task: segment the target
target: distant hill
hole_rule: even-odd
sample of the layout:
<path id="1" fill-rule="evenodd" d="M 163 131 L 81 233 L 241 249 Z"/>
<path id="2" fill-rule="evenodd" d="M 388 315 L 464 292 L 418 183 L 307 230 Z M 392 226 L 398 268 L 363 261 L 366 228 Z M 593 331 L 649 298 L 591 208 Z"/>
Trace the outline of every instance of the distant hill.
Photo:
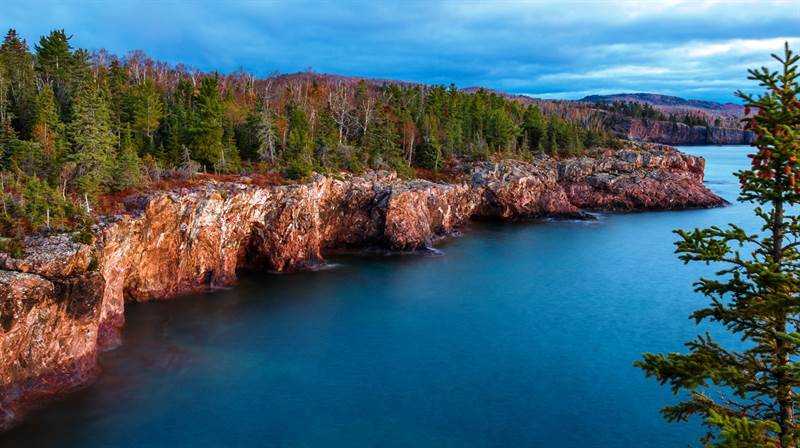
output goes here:
<path id="1" fill-rule="evenodd" d="M 610 95 L 589 95 L 576 102 L 597 107 L 607 115 L 606 125 L 621 137 L 634 140 L 663 143 L 673 145 L 738 144 L 750 144 L 754 139 L 753 133 L 742 128 L 743 107 L 736 104 L 684 98 L 673 96 L 650 93 L 622 93 Z"/>
<path id="2" fill-rule="evenodd" d="M 705 100 L 689 99 L 673 96 L 650 93 L 619 93 L 621 94 L 601 95 L 589 95 L 578 101 L 593 103 L 634 102 L 649 104 L 663 110 L 678 110 L 695 109 L 713 113 L 721 113 L 739 116 L 743 115 L 744 108 L 740 105 L 732 103 L 722 103 Z"/>

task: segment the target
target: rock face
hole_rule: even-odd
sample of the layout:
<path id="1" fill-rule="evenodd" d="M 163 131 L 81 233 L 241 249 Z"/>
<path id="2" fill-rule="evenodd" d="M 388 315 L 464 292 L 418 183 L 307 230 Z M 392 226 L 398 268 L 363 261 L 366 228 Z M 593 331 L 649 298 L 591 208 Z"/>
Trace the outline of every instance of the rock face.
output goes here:
<path id="1" fill-rule="evenodd" d="M 721 206 L 726 202 L 704 187 L 703 180 L 705 161 L 701 158 L 687 155 L 678 151 L 663 151 L 656 145 L 645 145 L 649 150 L 606 152 L 595 158 L 576 158 L 559 163 L 559 177 L 571 203 L 582 209 L 604 211 L 671 210 L 696 207 L 700 204 L 707 206 Z"/>
<path id="2" fill-rule="evenodd" d="M 644 142 L 652 142 L 670 145 L 749 145 L 756 139 L 752 131 L 719 127 L 691 126 L 681 123 L 675 123 L 667 121 L 660 121 L 624 118 L 613 126 L 616 133 L 628 139 Z"/>
<path id="3" fill-rule="evenodd" d="M 479 163 L 466 169 L 460 181 L 448 185 L 421 180 L 403 181 L 390 172 L 371 172 L 363 176 L 317 177 L 304 184 L 261 187 L 241 182 L 207 182 L 198 187 L 156 192 L 127 200 L 127 214 L 103 219 L 97 227 L 93 245 L 74 243 L 67 234 L 26 240 L 26 253 L 20 260 L 0 253 L 0 426 L 0 430 L 8 428 L 35 405 L 88 383 L 95 374 L 97 352 L 115 344 L 124 321 L 124 302 L 168 299 L 178 295 L 233 283 L 241 269 L 288 271 L 304 269 L 322 261 L 326 250 L 344 247 L 380 246 L 396 250 L 420 249 L 452 233 L 472 219 L 588 218 L 584 210 L 624 211 L 719 206 L 725 202 L 702 186 L 704 160 L 658 145 L 641 145 L 635 148 L 562 161 L 543 158 L 529 162 L 509 161 Z"/>
<path id="4" fill-rule="evenodd" d="M 49 238 L 28 240 L 28 254 L 24 260 L 14 260 L 4 254 L 0 258 L 0 276 L 0 369 L 0 430 L 6 429 L 28 411 L 50 397 L 62 395 L 86 384 L 95 376 L 100 305 L 103 280 L 99 273 L 91 270 L 91 247 L 72 242 L 64 235 Z"/>
<path id="5" fill-rule="evenodd" d="M 504 219 L 553 217 L 570 218 L 579 218 L 587 216 L 570 202 L 560 181 L 558 164 L 554 159 L 538 159 L 532 163 L 513 161 L 506 161 L 499 163 L 485 163 L 474 168 L 472 178 L 472 187 L 482 191 L 482 199 L 477 214 L 482 217 Z"/>

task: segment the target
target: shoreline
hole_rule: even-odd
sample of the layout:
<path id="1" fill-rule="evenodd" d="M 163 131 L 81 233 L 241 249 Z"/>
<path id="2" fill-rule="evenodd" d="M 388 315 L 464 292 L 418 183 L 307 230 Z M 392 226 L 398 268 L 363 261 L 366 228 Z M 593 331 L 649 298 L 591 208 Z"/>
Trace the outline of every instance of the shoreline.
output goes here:
<path id="1" fill-rule="evenodd" d="M 28 240 L 24 259 L 0 258 L 0 279 L 6 291 L 3 326 L 0 333 L 0 349 L 4 358 L 13 360 L 0 370 L 0 430 L 7 430 L 32 410 L 56 398 L 92 381 L 71 367 L 79 358 L 96 367 L 97 353 L 119 344 L 124 320 L 125 303 L 169 299 L 180 295 L 233 285 L 244 269 L 294 272 L 324 261 L 324 253 L 339 247 L 380 247 L 390 251 L 416 251 L 456 234 L 471 220 L 511 221 L 587 217 L 585 210 L 622 211 L 673 210 L 722 206 L 726 202 L 703 186 L 704 160 L 661 145 L 637 145 L 631 148 L 562 161 L 544 159 L 531 162 L 506 161 L 476 164 L 460 183 L 444 184 L 418 180 L 402 181 L 392 174 L 376 172 L 340 178 L 316 176 L 311 183 L 262 187 L 233 183 L 209 182 L 188 190 L 154 192 L 143 199 L 141 212 L 119 216 L 98 227 L 94 245 L 75 243 L 66 235 Z M 30 380 L 64 370 L 78 381 L 49 381 L 46 388 Z M 36 350 L 26 350 L 37 337 Z"/>

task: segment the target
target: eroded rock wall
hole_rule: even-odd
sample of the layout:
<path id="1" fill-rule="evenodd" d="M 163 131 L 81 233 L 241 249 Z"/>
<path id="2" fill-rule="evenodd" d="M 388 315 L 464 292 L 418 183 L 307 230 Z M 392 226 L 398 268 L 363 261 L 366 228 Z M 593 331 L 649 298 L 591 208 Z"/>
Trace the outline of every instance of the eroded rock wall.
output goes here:
<path id="1" fill-rule="evenodd" d="M 8 427 L 34 405 L 88 383 L 96 371 L 96 353 L 117 343 L 126 301 L 158 300 L 233 283 L 241 268 L 286 271 L 301 270 L 322 261 L 326 249 L 374 245 L 396 250 L 412 250 L 427 246 L 457 230 L 473 217 L 506 220 L 555 217 L 586 218 L 586 210 L 626 211 L 719 206 L 725 202 L 703 186 L 704 160 L 658 145 L 640 145 L 636 148 L 559 161 L 544 157 L 527 162 L 509 160 L 478 163 L 467 168 L 459 181 L 448 184 L 417 180 L 405 181 L 388 172 L 371 172 L 361 176 L 317 176 L 303 184 L 260 187 L 242 182 L 208 182 L 196 187 L 155 192 L 128 199 L 126 215 L 104 218 L 96 228 L 94 245 L 74 243 L 68 234 L 27 240 L 25 257 L 18 259 L 0 253 L 0 430 Z"/>
<path id="2" fill-rule="evenodd" d="M 28 412 L 45 402 L 47 398 L 62 395 L 85 385 L 93 378 L 97 370 L 98 333 L 103 277 L 96 271 L 91 270 L 92 259 L 90 246 L 72 242 L 65 234 L 49 238 L 28 240 L 28 256 L 23 260 L 12 259 L 5 254 L 0 255 L 0 431 L 8 428 Z"/>
<path id="3" fill-rule="evenodd" d="M 712 126 L 689 126 L 683 123 L 664 121 L 624 118 L 613 126 L 616 132 L 625 138 L 645 142 L 651 142 L 670 145 L 749 145 L 756 139 L 752 131 Z"/>
<path id="4" fill-rule="evenodd" d="M 650 150 L 622 150 L 614 152 L 607 151 L 594 158 L 583 157 L 559 162 L 559 181 L 564 187 L 571 203 L 584 210 L 611 211 L 673 210 L 700 206 L 705 207 L 725 205 L 725 201 L 706 188 L 703 181 L 705 163 L 704 159 L 654 145 L 644 145 Z"/>

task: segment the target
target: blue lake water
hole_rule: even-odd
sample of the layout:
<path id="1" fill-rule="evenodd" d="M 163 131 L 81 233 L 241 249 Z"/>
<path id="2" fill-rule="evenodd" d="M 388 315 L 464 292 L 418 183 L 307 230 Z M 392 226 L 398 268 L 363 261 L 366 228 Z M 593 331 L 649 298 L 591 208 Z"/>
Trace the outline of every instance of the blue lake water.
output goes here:
<path id="1" fill-rule="evenodd" d="M 674 229 L 738 222 L 753 227 L 748 205 L 735 204 L 722 209 L 607 215 L 596 221 L 473 225 L 463 236 L 441 245 L 442 255 L 351 256 L 331 258 L 332 270 L 288 275 L 266 275 L 245 279 L 234 289 L 172 301 L 129 306 L 123 346 L 102 356 L 103 375 L 96 384 L 34 416 L 27 424 L 0 438 L 0 446 L 56 447 L 241 446 L 311 447 L 683 447 L 697 440 L 699 424 L 667 424 L 657 410 L 674 400 L 669 390 L 644 377 L 632 364 L 645 351 L 683 351 L 682 342 L 702 331 L 687 316 L 704 300 L 692 291 L 691 283 L 709 267 L 683 264 L 673 255 Z M 690 147 L 683 150 L 707 158 L 707 185 L 732 202 L 739 187 L 731 172 L 747 166 L 746 147 Z"/>

